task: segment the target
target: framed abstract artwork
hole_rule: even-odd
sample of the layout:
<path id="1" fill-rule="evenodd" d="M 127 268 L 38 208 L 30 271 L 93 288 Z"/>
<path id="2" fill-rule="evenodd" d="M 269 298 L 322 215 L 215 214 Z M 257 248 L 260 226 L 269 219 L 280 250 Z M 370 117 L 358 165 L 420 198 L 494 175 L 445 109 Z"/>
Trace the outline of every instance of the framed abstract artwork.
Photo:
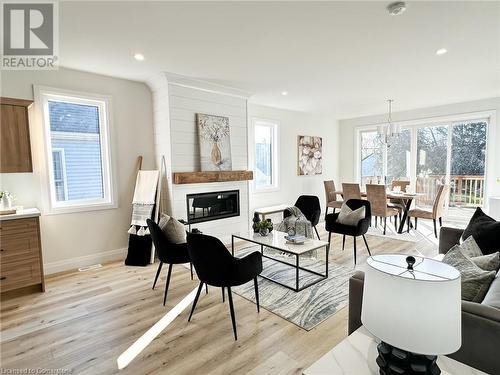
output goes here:
<path id="1" fill-rule="evenodd" d="M 297 139 L 298 153 L 298 175 L 322 175 L 322 152 L 323 154 L 322 145 L 322 137 L 311 136 L 307 136 L 299 135 Z"/>

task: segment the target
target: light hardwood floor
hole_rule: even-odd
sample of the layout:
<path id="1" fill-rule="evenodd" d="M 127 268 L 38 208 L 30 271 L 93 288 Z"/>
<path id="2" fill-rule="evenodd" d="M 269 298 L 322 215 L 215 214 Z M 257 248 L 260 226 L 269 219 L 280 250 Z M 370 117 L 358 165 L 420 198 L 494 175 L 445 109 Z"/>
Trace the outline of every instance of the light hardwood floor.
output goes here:
<path id="1" fill-rule="evenodd" d="M 125 369 L 119 372 L 116 362 L 118 356 L 197 285 L 197 280 L 191 281 L 189 270 L 181 266 L 174 266 L 166 308 L 162 306 L 166 270 L 164 270 L 155 290 L 150 289 L 158 264 L 145 267 L 126 267 L 121 262 L 106 265 L 100 269 L 84 272 L 75 272 L 46 278 L 46 292 L 3 301 L 1 305 L 1 368 L 67 368 L 74 374 L 112 374 L 120 372 L 124 374 L 298 374 L 347 336 L 347 308 L 343 309 L 315 328 L 307 332 L 262 308 L 258 315 L 254 304 L 236 295 L 234 299 L 239 339 L 234 341 L 227 302 L 222 304 L 220 289 L 210 288 L 208 295 L 202 294 L 192 321 L 188 324 L 189 307 Z M 400 241 L 374 236 L 367 236 L 372 253 L 400 252 L 432 256 L 438 253 L 435 244 L 425 239 L 417 243 Z M 341 251 L 341 236 L 334 235 L 330 256 L 331 261 L 353 267 L 352 240 L 347 238 L 345 251 Z M 362 242 L 358 240 L 358 268 L 362 269 L 368 255 Z M 320 236 L 327 238 L 324 229 Z"/>

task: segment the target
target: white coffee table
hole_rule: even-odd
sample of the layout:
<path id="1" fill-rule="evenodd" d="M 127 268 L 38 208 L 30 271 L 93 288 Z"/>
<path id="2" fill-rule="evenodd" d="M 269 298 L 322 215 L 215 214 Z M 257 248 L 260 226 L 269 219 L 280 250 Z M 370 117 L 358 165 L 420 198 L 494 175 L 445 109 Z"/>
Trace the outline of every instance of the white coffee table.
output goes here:
<path id="1" fill-rule="evenodd" d="M 236 238 L 260 245 L 262 256 L 272 260 L 286 265 L 295 268 L 295 286 L 290 286 L 264 275 L 258 275 L 264 278 L 294 291 L 298 292 L 327 278 L 328 276 L 328 266 L 329 242 L 312 239 L 306 239 L 303 244 L 296 244 L 288 243 L 285 238 L 287 233 L 274 230 L 266 236 L 262 236 L 258 233 L 252 231 L 236 233 L 232 234 L 232 253 L 234 257 L 234 239 Z M 323 247 L 326 249 L 325 270 L 324 274 L 300 266 L 300 256 Z M 295 256 L 295 264 L 291 264 L 282 260 L 264 254 L 264 247 L 271 248 Z M 319 276 L 319 278 L 305 285 L 299 286 L 299 271 L 304 271 Z"/>
<path id="2" fill-rule="evenodd" d="M 345 374 L 368 375 L 379 375 L 379 368 L 376 363 L 376 359 L 378 355 L 377 348 L 378 343 L 374 337 L 362 326 L 346 338 L 303 372 L 304 375 L 326 375 Z M 440 355 L 436 361 L 441 370 L 441 375 L 485 375 L 485 373 L 445 356 Z"/>

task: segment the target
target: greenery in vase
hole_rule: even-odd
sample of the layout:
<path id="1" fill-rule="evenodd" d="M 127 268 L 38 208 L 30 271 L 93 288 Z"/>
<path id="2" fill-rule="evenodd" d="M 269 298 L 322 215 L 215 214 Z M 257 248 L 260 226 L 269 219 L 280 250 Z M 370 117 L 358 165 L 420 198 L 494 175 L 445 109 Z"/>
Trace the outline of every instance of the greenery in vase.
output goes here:
<path id="1" fill-rule="evenodd" d="M 263 220 L 265 221 L 261 221 L 257 223 L 256 224 L 256 225 L 259 230 L 264 229 L 266 229 L 271 230 L 273 227 L 273 223 L 270 221 Z"/>

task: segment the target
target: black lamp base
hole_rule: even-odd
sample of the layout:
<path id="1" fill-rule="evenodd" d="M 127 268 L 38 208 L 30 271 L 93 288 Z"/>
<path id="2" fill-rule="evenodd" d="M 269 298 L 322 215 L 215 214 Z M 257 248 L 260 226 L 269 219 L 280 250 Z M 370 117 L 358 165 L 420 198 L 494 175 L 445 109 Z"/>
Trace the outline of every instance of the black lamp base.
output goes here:
<path id="1" fill-rule="evenodd" d="M 426 355 L 422 355 L 408 352 L 392 346 L 382 341 L 377 347 L 379 355 L 376 360 L 376 361 L 380 368 L 379 375 L 398 375 L 402 374 L 415 375 L 439 375 L 441 372 L 436 362 L 438 356 Z"/>

